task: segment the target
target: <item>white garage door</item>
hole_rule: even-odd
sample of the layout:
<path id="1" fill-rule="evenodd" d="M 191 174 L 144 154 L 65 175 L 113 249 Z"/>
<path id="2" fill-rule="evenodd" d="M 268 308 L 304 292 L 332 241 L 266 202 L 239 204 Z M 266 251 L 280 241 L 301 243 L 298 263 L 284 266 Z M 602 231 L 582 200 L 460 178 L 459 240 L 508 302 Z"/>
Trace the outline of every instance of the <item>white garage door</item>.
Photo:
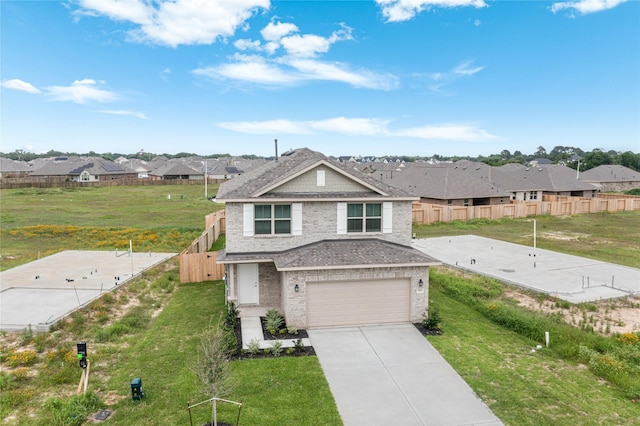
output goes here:
<path id="1" fill-rule="evenodd" d="M 355 281 L 343 282 L 325 282 L 307 283 L 307 325 L 311 327 L 375 324 L 410 321 L 410 279 L 397 279 L 392 280 Z"/>

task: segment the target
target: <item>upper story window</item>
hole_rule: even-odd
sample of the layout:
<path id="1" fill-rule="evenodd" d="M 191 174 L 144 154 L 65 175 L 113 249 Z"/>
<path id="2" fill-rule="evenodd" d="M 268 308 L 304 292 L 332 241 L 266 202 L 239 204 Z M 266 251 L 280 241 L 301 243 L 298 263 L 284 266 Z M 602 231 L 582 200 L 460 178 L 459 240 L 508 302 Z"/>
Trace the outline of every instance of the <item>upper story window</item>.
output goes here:
<path id="1" fill-rule="evenodd" d="M 382 232 L 382 203 L 371 203 L 359 204 L 347 204 L 347 232 Z"/>
<path id="2" fill-rule="evenodd" d="M 283 204 L 266 205 L 261 204 L 254 206 L 254 230 L 255 234 L 291 234 L 291 205 Z"/>

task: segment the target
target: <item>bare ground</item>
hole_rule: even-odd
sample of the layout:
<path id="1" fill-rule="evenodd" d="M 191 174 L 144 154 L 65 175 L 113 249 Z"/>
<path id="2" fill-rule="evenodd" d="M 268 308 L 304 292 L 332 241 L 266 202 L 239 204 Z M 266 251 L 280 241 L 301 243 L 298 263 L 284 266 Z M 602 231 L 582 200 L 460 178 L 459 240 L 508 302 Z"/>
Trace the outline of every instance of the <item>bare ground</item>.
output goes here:
<path id="1" fill-rule="evenodd" d="M 539 312 L 561 314 L 564 318 L 566 323 L 573 325 L 579 328 L 584 325 L 590 325 L 595 332 L 604 335 L 609 335 L 616 333 L 636 332 L 640 331 L 640 297 L 630 297 L 573 305 L 548 296 L 537 296 L 514 289 L 507 289 L 504 295 L 517 302 L 521 306 Z"/>

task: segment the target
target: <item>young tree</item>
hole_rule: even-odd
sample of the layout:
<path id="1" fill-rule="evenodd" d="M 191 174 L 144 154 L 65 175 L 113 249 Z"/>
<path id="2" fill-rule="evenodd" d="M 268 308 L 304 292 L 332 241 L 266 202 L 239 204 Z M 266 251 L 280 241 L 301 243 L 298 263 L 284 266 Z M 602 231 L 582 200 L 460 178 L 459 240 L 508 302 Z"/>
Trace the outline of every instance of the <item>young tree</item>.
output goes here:
<path id="1" fill-rule="evenodd" d="M 204 332 L 202 336 L 198 355 L 192 368 L 193 372 L 200 381 L 202 391 L 212 400 L 212 424 L 217 426 L 217 414 L 216 405 L 217 399 L 225 397 L 232 392 L 235 387 L 235 382 L 232 378 L 230 372 L 230 363 L 231 351 L 228 343 L 225 338 L 225 332 L 221 326 L 217 325 L 212 325 Z"/>

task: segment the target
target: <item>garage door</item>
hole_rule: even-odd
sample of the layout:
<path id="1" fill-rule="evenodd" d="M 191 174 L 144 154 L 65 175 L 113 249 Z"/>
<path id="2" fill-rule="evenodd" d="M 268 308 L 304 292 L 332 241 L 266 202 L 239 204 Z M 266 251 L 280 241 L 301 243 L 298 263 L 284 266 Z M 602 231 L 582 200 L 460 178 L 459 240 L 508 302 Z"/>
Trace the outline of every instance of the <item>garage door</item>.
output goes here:
<path id="1" fill-rule="evenodd" d="M 356 281 L 342 282 L 325 282 L 307 283 L 307 322 L 309 327 L 375 324 L 410 321 L 410 279 L 405 279 L 391 280 Z"/>

